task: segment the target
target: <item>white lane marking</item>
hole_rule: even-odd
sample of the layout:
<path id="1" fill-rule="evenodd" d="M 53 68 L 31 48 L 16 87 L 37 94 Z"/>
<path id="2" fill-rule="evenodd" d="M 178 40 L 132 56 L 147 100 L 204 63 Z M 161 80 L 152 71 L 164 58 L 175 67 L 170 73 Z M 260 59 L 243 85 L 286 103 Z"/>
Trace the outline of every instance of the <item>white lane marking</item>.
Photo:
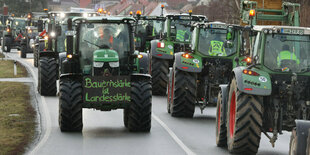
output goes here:
<path id="1" fill-rule="evenodd" d="M 35 147 L 31 150 L 29 154 L 32 155 L 38 154 L 37 153 L 37 151 L 44 145 L 51 133 L 51 119 L 50 114 L 48 110 L 46 101 L 44 96 L 41 96 L 42 110 L 43 110 L 44 118 L 46 119 L 45 124 L 46 122 L 45 129 L 46 127 L 46 132 L 42 134 L 44 134 L 42 139 L 40 139 L 40 140 Z M 35 87 L 35 91 L 36 93 L 37 83 L 38 79 L 37 78 L 33 68 L 26 62 L 23 60 L 19 58 L 14 57 L 7 54 L 7 56 L 13 59 L 14 59 L 19 62 L 23 65 L 26 66 L 27 70 L 30 71 L 31 74 L 34 80 Z M 39 123 L 42 123 L 42 118 L 40 118 L 41 122 Z M 42 114 L 42 112 L 39 108 L 40 113 Z M 37 106 L 39 107 L 41 106 Z"/>
<path id="2" fill-rule="evenodd" d="M 176 135 L 167 125 L 154 114 L 152 114 L 152 117 L 164 128 L 173 139 L 186 153 L 186 154 L 191 155 L 197 155 L 187 147 Z"/>
<path id="3" fill-rule="evenodd" d="M 30 155 L 34 155 L 38 153 L 36 152 L 45 144 L 49 137 L 51 133 L 51 121 L 50 114 L 47 108 L 47 104 L 44 96 L 41 96 L 42 105 L 43 109 L 43 112 L 45 116 L 46 120 L 46 131 L 44 135 L 43 136 L 43 137 L 40 141 L 30 153 Z"/>

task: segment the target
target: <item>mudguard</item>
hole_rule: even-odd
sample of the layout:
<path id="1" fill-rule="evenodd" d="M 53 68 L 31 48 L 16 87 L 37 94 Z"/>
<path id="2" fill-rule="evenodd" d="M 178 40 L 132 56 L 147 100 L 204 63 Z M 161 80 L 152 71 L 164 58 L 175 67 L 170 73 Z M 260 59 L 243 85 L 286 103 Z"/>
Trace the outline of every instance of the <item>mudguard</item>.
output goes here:
<path id="1" fill-rule="evenodd" d="M 166 41 L 152 40 L 151 43 L 151 52 L 150 50 L 152 57 L 154 57 L 162 59 L 173 59 L 174 53 L 173 42 Z M 157 43 L 160 42 L 164 42 L 164 48 L 157 48 Z"/>
<path id="2" fill-rule="evenodd" d="M 55 52 L 51 50 L 46 50 L 48 51 L 39 51 L 39 58 L 42 57 L 52 57 L 56 59 L 58 59 L 58 53 Z"/>
<path id="3" fill-rule="evenodd" d="M 5 43 L 5 45 L 9 45 L 12 44 L 13 40 L 14 39 L 10 36 L 5 36 L 3 39 L 3 40 Z"/>
<path id="4" fill-rule="evenodd" d="M 138 73 L 134 73 L 130 75 L 132 81 L 150 81 L 152 77 L 151 76 L 150 74 L 144 74 Z"/>
<path id="5" fill-rule="evenodd" d="M 298 140 L 297 143 L 297 154 L 299 155 L 306 154 L 307 141 L 308 135 L 309 137 L 308 132 L 310 128 L 310 121 L 302 120 L 295 120 L 296 124 L 297 140 Z"/>
<path id="6" fill-rule="evenodd" d="M 190 53 L 189 54 L 193 57 L 191 58 L 186 58 L 182 56 L 186 52 L 179 52 L 175 54 L 175 64 L 177 69 L 188 72 L 193 72 L 197 73 L 202 71 L 203 66 L 202 65 L 202 58 L 200 56 Z"/>
<path id="7" fill-rule="evenodd" d="M 140 73 L 147 74 L 149 73 L 149 55 L 150 54 L 141 52 L 138 54 L 142 55 L 142 58 L 139 59 L 139 63 Z"/>
<path id="8" fill-rule="evenodd" d="M 237 86 L 240 91 L 248 94 L 266 96 L 271 95 L 272 90 L 271 81 L 269 74 L 265 72 L 255 68 L 249 69 L 246 68 L 248 67 L 241 66 L 233 69 L 233 72 L 235 76 L 237 82 Z M 255 72 L 259 74 L 258 76 L 251 75 L 245 74 L 243 72 L 244 69 L 250 70 Z"/>

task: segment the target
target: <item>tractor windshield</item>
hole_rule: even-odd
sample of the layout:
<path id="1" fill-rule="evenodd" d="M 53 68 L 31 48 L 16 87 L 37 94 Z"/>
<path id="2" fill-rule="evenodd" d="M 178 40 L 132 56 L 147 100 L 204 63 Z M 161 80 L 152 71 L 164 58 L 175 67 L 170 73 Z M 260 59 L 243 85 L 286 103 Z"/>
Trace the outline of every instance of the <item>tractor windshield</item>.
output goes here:
<path id="1" fill-rule="evenodd" d="M 59 36 L 57 36 L 57 51 L 60 52 L 65 52 L 65 48 L 66 42 L 65 44 L 66 39 L 65 32 L 67 31 L 68 27 L 66 24 L 62 24 L 64 25 L 61 25 L 62 30 L 62 34 Z"/>
<path id="2" fill-rule="evenodd" d="M 161 20 L 140 20 L 139 19 L 138 24 L 136 28 L 136 34 L 144 36 L 147 35 L 155 36 L 159 36 L 163 29 L 163 21 Z"/>
<path id="3" fill-rule="evenodd" d="M 187 20 L 172 20 L 171 23 L 171 28 L 170 35 L 172 39 L 178 42 L 190 42 L 191 38 L 191 21 Z"/>
<path id="4" fill-rule="evenodd" d="M 303 72 L 310 71 L 310 40 L 309 36 L 303 35 L 294 35 L 272 34 L 268 34 L 266 38 L 264 52 L 264 65 L 268 68 L 274 71 L 285 72 Z"/>
<path id="5" fill-rule="evenodd" d="M 227 30 L 225 29 L 201 29 L 200 32 L 199 36 L 198 51 L 203 54 L 205 55 L 216 56 L 229 56 L 235 53 L 236 52 L 235 47 L 229 48 L 224 48 L 224 43 L 226 39 Z M 234 43 L 236 45 L 237 38 L 235 38 Z"/>
<path id="6" fill-rule="evenodd" d="M 127 54 L 130 50 L 130 46 L 129 37 L 130 32 L 128 30 L 128 25 L 126 24 L 121 24 L 113 23 L 109 24 L 95 23 L 84 23 L 86 24 L 81 24 L 80 30 L 79 41 L 79 51 L 81 54 L 81 58 L 85 59 L 81 62 L 85 62 L 88 65 L 92 64 L 92 59 L 93 53 L 95 50 L 104 49 L 110 49 L 114 50 L 118 53 L 120 61 L 127 58 L 126 57 L 126 52 Z"/>
<path id="7" fill-rule="evenodd" d="M 22 19 L 16 19 L 12 21 L 12 27 L 16 29 L 19 28 L 20 29 L 24 29 L 26 25 L 26 21 Z"/>

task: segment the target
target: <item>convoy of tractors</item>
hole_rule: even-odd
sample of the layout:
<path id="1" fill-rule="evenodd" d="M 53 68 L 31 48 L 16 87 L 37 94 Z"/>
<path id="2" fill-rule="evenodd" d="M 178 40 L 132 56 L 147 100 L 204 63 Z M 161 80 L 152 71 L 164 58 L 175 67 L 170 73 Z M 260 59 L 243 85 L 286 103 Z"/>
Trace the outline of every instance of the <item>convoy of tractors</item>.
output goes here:
<path id="1" fill-rule="evenodd" d="M 275 8 L 270 7 L 266 4 L 261 4 L 256 0 L 241 0 L 240 7 L 240 25 L 211 21 L 207 17 L 200 15 L 194 15 L 190 10 L 188 14 L 174 14 L 154 16 L 143 16 L 139 10 L 135 15 L 131 14 L 127 16 L 113 16 L 96 12 L 59 12 L 55 11 L 38 13 L 29 13 L 25 18 L 7 17 L 6 28 L 2 27 L 2 52 L 9 52 L 14 48 L 21 50 L 20 54 L 21 58 L 26 58 L 26 53 L 34 53 L 34 66 L 38 68 L 38 92 L 45 96 L 59 96 L 59 127 L 62 132 L 82 131 L 83 125 L 83 108 L 90 108 L 103 111 L 123 109 L 125 127 L 134 132 L 149 132 L 151 128 L 152 104 L 152 95 L 167 95 L 167 112 L 173 117 L 193 117 L 197 105 L 202 111 L 210 106 L 216 106 L 216 143 L 218 147 L 227 147 L 230 153 L 245 154 L 257 154 L 262 133 L 270 139 L 270 143 L 274 146 L 279 134 L 285 131 L 292 131 L 289 155 L 310 154 L 310 113 L 310 56 L 307 52 L 310 48 L 310 28 L 300 27 L 299 10 L 300 4 L 285 2 Z"/>

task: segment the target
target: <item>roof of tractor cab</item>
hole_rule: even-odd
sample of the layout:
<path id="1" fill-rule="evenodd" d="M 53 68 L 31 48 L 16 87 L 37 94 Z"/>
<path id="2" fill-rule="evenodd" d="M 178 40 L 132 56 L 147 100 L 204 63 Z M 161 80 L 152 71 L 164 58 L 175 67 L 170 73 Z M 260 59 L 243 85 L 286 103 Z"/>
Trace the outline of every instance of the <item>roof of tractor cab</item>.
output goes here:
<path id="1" fill-rule="evenodd" d="M 78 21 L 84 20 L 89 22 L 93 22 L 108 21 L 113 21 L 115 22 L 127 20 L 130 21 L 134 21 L 136 20 L 132 17 L 124 16 L 99 16 L 95 17 L 86 17 L 88 18 L 81 17 L 77 17 L 73 18 L 73 22 Z"/>
<path id="2" fill-rule="evenodd" d="M 228 24 L 221 22 L 217 22 L 218 21 L 214 22 L 200 23 L 196 23 L 193 25 L 194 27 L 199 26 L 200 28 L 204 27 L 202 28 L 210 28 L 223 29 L 227 29 L 228 26 L 230 26 L 230 24 Z"/>
<path id="3" fill-rule="evenodd" d="M 310 35 L 310 28 L 305 27 L 289 26 L 274 26 L 270 25 L 266 26 L 262 25 L 256 25 L 258 26 L 254 26 L 253 29 L 254 31 L 258 31 L 263 32 L 261 31 L 267 30 L 267 32 L 272 31 L 272 33 L 278 33 L 293 34 L 306 35 Z"/>
<path id="4" fill-rule="evenodd" d="M 160 19 L 158 20 L 163 20 L 167 19 L 163 16 L 141 16 L 140 15 L 139 20 L 153 20 Z"/>
<path id="5" fill-rule="evenodd" d="M 202 21 L 206 21 L 208 20 L 206 16 L 202 15 L 197 15 L 181 14 L 170 14 L 166 15 L 167 20 L 168 19 L 181 20 L 186 20 L 199 21 L 197 20 Z"/>

